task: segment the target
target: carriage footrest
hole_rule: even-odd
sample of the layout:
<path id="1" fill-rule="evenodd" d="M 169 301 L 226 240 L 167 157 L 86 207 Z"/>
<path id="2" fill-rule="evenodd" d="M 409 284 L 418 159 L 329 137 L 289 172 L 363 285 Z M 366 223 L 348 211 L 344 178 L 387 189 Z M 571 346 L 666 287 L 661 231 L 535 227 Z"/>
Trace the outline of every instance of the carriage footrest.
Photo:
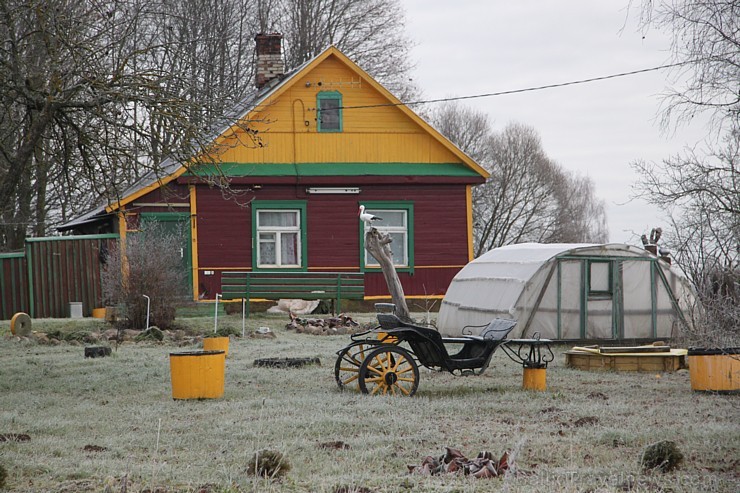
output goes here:
<path id="1" fill-rule="evenodd" d="M 549 362 L 554 361 L 554 355 L 550 346 L 553 341 L 549 339 L 541 339 L 537 332 L 534 338 L 528 339 L 514 339 L 506 341 L 502 346 L 503 350 L 512 361 L 522 364 L 524 368 L 537 369 L 546 369 Z"/>

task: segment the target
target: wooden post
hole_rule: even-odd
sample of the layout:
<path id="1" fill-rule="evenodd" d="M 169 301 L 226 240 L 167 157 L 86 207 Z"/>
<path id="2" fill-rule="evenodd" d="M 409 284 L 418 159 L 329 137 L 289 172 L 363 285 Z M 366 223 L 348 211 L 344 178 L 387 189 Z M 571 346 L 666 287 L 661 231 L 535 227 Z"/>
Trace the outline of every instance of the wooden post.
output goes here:
<path id="1" fill-rule="evenodd" d="M 365 248 L 379 263 L 384 275 L 385 280 L 392 298 L 392 301 L 395 305 L 395 314 L 403 320 L 410 321 L 411 317 L 405 299 L 404 292 L 393 263 L 391 249 L 389 245 L 392 240 L 388 234 L 380 233 L 376 228 L 372 228 L 365 234 Z"/>

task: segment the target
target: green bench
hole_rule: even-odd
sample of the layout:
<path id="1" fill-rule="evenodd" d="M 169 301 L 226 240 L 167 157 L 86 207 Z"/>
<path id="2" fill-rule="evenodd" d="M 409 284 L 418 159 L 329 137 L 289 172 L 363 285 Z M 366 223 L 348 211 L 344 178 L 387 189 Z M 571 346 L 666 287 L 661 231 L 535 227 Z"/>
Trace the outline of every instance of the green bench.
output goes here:
<path id="1" fill-rule="evenodd" d="M 341 313 L 341 300 L 346 299 L 360 300 L 364 299 L 364 274 L 355 272 L 247 272 L 225 271 L 221 273 L 221 296 L 223 300 L 245 299 L 247 317 L 249 313 L 249 299 L 266 299 L 270 300 L 289 299 L 318 300 L 336 300 L 335 313 Z"/>

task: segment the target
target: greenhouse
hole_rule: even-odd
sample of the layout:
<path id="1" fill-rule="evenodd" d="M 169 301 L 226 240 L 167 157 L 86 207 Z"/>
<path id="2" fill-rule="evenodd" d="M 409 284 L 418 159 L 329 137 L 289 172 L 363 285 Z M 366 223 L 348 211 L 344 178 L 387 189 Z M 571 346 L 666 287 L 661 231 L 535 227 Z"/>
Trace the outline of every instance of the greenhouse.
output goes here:
<path id="1" fill-rule="evenodd" d="M 507 246 L 491 250 L 468 264 L 453 278 L 441 305 L 437 325 L 443 335 L 475 334 L 492 319 L 497 317 L 517 319 L 518 325 L 508 338 L 527 338 L 539 333 L 540 337 L 561 340 L 585 340 L 662 339 L 676 337 L 680 322 L 688 319 L 688 309 L 693 303 L 693 293 L 689 283 L 667 257 L 659 257 L 647 250 L 624 244 L 541 244 L 527 243 Z"/>

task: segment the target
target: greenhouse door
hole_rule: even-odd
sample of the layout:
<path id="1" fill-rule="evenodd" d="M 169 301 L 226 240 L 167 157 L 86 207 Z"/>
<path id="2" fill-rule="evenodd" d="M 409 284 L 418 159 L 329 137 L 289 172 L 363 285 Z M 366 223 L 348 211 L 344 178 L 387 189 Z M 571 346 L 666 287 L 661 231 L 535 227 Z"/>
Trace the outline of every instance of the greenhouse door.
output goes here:
<path id="1" fill-rule="evenodd" d="M 611 339 L 616 337 L 614 320 L 615 280 L 614 270 L 616 263 L 608 259 L 589 259 L 584 262 L 585 269 L 583 283 L 583 299 L 582 322 L 581 327 L 586 331 L 582 335 L 587 339 Z"/>

